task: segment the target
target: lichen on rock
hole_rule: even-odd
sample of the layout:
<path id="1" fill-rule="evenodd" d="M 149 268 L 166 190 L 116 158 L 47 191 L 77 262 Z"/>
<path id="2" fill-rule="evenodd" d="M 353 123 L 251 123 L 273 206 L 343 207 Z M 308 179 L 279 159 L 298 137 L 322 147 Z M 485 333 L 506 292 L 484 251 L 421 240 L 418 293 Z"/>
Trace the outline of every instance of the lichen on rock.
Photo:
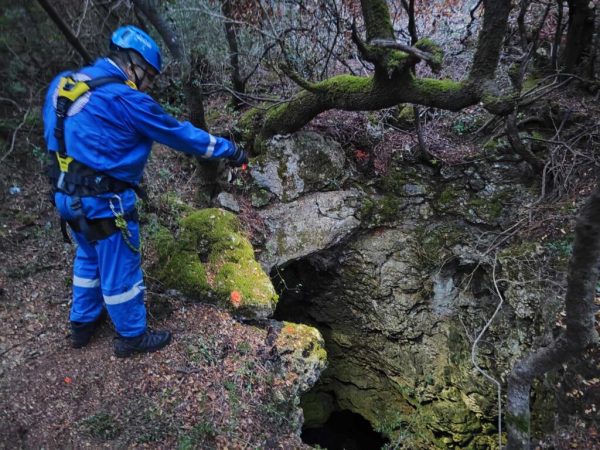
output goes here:
<path id="1" fill-rule="evenodd" d="M 298 392 L 305 392 L 315 384 L 321 373 L 327 367 L 327 353 L 325 349 L 325 344 L 321 333 L 314 327 L 303 324 L 288 322 L 283 322 L 283 325 L 277 337 L 276 346 L 282 357 L 298 376 L 296 383 Z"/>

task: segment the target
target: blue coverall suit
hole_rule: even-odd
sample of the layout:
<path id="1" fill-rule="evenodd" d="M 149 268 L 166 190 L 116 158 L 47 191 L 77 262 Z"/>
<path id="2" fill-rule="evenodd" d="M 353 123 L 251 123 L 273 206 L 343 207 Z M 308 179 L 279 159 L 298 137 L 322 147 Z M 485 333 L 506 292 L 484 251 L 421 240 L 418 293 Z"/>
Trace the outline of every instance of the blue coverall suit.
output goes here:
<path id="1" fill-rule="evenodd" d="M 236 152 L 235 145 L 225 139 L 213 136 L 187 122 L 180 122 L 168 114 L 150 96 L 123 83 L 109 83 L 88 92 L 74 102 L 65 121 L 65 142 L 68 155 L 93 169 L 115 178 L 135 185 L 139 184 L 154 140 L 191 155 L 207 158 L 229 158 Z M 77 244 L 73 273 L 73 300 L 70 316 L 70 321 L 87 323 L 96 321 L 105 305 L 119 335 L 126 337 L 137 337 L 146 331 L 146 312 L 144 302 L 144 286 L 140 253 L 129 248 L 120 231 L 94 243 L 87 242 L 83 234 L 72 231 Z M 55 110 L 59 79 L 70 72 L 64 72 L 51 81 L 43 110 L 45 137 L 52 158 L 60 146 L 54 134 L 56 119 Z M 109 200 L 119 209 L 119 201 L 113 192 L 99 195 L 81 197 L 82 211 L 88 219 L 94 219 L 114 217 Z M 78 81 L 101 77 L 120 77 L 125 81 L 128 77 L 111 59 L 98 59 L 92 66 L 81 69 L 75 77 Z M 53 197 L 62 219 L 74 220 L 73 197 L 59 191 Z M 135 209 L 136 196 L 132 188 L 118 193 L 125 214 Z M 130 243 L 139 247 L 139 224 L 129 220 Z"/>

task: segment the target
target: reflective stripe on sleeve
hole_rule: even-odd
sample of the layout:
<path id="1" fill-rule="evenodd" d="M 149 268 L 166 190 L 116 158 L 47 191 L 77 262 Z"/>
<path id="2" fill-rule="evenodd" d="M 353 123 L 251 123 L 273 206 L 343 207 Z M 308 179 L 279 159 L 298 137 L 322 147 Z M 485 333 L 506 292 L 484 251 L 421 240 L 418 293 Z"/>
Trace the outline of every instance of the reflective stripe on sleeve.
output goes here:
<path id="1" fill-rule="evenodd" d="M 217 142 L 215 137 L 211 135 L 210 136 L 209 135 L 210 139 L 209 145 L 205 154 L 204 157 L 209 158 L 213 156 L 214 151 L 216 143 Z"/>
<path id="2" fill-rule="evenodd" d="M 115 305 L 123 303 L 133 299 L 146 288 L 142 285 L 141 285 L 143 281 L 141 280 L 132 287 L 132 288 L 127 291 L 120 294 L 112 295 L 103 295 L 104 300 L 107 305 Z"/>
<path id="3" fill-rule="evenodd" d="M 100 279 L 98 278 L 94 279 L 90 279 L 79 277 L 75 275 L 73 277 L 73 286 L 77 287 L 86 288 L 95 288 L 100 286 Z"/>

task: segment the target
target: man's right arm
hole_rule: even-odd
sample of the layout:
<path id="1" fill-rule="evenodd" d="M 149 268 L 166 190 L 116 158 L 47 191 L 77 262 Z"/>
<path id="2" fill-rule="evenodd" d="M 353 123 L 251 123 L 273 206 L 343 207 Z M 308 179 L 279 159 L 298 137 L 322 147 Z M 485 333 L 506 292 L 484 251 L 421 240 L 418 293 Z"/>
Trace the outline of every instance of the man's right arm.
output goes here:
<path id="1" fill-rule="evenodd" d="M 180 122 L 165 112 L 163 108 L 149 96 L 136 92 L 137 95 L 125 96 L 119 98 L 129 125 L 142 135 L 180 151 L 197 156 L 210 159 L 219 158 L 227 158 L 238 164 L 247 163 L 247 157 L 244 151 L 236 147 L 233 143 L 226 139 L 212 135 L 199 128 L 195 127 L 189 122 Z"/>

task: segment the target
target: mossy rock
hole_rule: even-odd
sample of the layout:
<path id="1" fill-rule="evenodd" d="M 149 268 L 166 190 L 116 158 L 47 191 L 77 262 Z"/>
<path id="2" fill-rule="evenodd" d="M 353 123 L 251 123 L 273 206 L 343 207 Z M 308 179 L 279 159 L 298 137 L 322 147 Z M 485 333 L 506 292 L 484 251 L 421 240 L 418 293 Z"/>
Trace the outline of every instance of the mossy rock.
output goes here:
<path id="1" fill-rule="evenodd" d="M 434 207 L 437 212 L 446 214 L 459 215 L 471 223 L 478 224 L 497 225 L 502 219 L 506 204 L 511 198 L 514 195 L 509 188 L 492 193 L 474 193 L 459 185 L 454 183 L 448 183 L 437 193 L 434 199 Z"/>
<path id="2" fill-rule="evenodd" d="M 393 195 L 387 195 L 377 198 L 369 198 L 365 199 L 359 212 L 359 216 L 364 224 L 371 226 L 378 226 L 392 223 L 400 218 L 403 210 L 406 206 L 406 201 L 402 198 L 392 194 Z"/>
<path id="3" fill-rule="evenodd" d="M 410 105 L 404 105 L 399 111 L 397 117 L 400 122 L 405 124 L 408 125 L 414 125 L 415 121 L 415 117 L 414 108 Z"/>
<path id="4" fill-rule="evenodd" d="M 192 299 L 208 301 L 243 316 L 257 318 L 265 318 L 271 316 L 278 298 L 270 279 L 255 259 L 253 249 L 248 239 L 242 234 L 239 221 L 235 215 L 223 210 L 214 208 L 194 211 L 180 220 L 180 227 L 177 237 L 173 236 L 168 230 L 161 228 L 150 237 L 151 244 L 156 250 L 159 260 L 151 270 L 154 276 L 167 287 L 179 290 Z"/>
<path id="5" fill-rule="evenodd" d="M 457 224 L 446 223 L 439 225 L 419 227 L 415 229 L 416 241 L 415 253 L 417 257 L 417 261 L 420 267 L 429 269 L 438 268 L 444 264 L 447 260 L 453 256 L 453 247 L 463 241 L 466 233 L 465 229 Z"/>
<path id="6" fill-rule="evenodd" d="M 295 381 L 295 384 L 298 394 L 306 392 L 314 385 L 319 378 L 321 373 L 327 367 L 327 353 L 324 340 L 320 332 L 316 328 L 302 324 L 287 322 L 283 322 L 282 326 L 278 334 L 275 344 L 282 358 L 292 370 L 291 372 L 300 374 Z"/>

